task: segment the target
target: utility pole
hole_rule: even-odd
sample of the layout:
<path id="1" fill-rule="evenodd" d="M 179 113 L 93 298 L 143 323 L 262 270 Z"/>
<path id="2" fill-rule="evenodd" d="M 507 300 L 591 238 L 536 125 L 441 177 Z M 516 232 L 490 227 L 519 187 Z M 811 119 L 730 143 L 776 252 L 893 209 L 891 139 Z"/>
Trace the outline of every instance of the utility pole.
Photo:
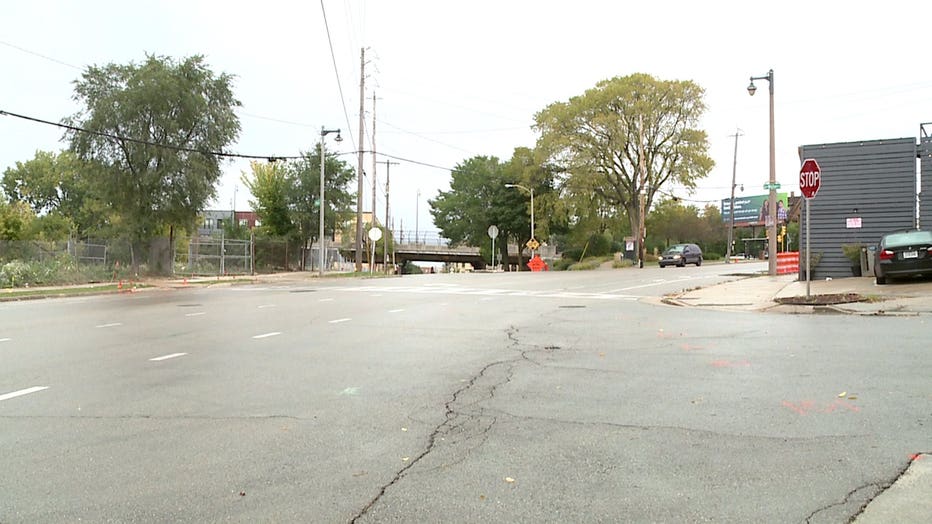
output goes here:
<path id="1" fill-rule="evenodd" d="M 646 239 L 645 222 L 646 198 L 646 168 L 643 144 L 643 117 L 639 115 L 638 125 L 639 137 L 638 147 L 639 153 L 639 182 L 638 191 L 639 205 L 638 248 L 639 268 L 644 268 L 644 260 L 646 253 L 646 248 L 644 244 Z"/>
<path id="2" fill-rule="evenodd" d="M 364 113 L 365 91 L 365 48 L 361 48 L 361 55 L 360 96 L 359 123 L 358 172 L 356 231 L 355 246 L 356 259 L 355 262 L 355 272 L 362 273 L 363 255 L 363 251 L 362 247 L 363 239 L 363 226 L 362 213 L 363 209 L 364 171 L 363 167 L 364 157 Z"/>
<path id="3" fill-rule="evenodd" d="M 736 133 L 733 136 L 735 140 L 734 150 L 733 173 L 731 188 L 730 207 L 730 225 L 728 230 L 725 263 L 731 263 L 734 228 L 735 188 L 736 188 L 736 169 L 737 153 L 738 137 L 743 135 L 740 129 L 736 129 Z"/>
<path id="4" fill-rule="evenodd" d="M 385 203 L 385 231 L 383 247 L 383 262 L 385 265 L 387 273 L 388 264 L 387 249 L 389 241 L 388 240 L 391 235 L 391 230 L 389 229 L 390 211 L 389 203 L 390 199 L 390 165 L 399 165 L 399 162 L 387 161 L 380 162 L 386 165 Z"/>
<path id="5" fill-rule="evenodd" d="M 372 95 L 373 104 L 372 127 L 372 167 L 373 171 L 372 178 L 372 200 L 371 208 L 372 214 L 371 227 L 373 228 L 377 226 L 376 205 L 377 175 L 376 142 L 376 95 L 374 90 Z M 372 256 L 373 266 L 375 262 L 375 251 L 377 242 L 373 242 L 371 247 L 372 251 Z M 370 273 L 374 272 L 374 266 L 370 268 Z"/>

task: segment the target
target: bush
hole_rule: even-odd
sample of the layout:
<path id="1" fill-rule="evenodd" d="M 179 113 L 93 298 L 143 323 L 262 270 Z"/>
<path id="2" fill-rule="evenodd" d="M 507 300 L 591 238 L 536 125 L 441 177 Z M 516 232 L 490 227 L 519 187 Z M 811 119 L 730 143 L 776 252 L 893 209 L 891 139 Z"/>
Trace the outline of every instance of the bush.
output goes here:
<path id="1" fill-rule="evenodd" d="M 553 260 L 550 266 L 551 270 L 556 271 L 562 271 L 566 270 L 574 263 L 576 259 L 567 257 L 564 252 L 564 257 L 560 259 Z"/>
<path id="2" fill-rule="evenodd" d="M 35 269 L 32 264 L 20 261 L 12 261 L 0 266 L 0 287 L 14 287 L 27 285 L 35 281 Z"/>
<path id="3" fill-rule="evenodd" d="M 585 254 L 586 256 L 597 257 L 607 255 L 612 253 L 612 247 L 611 240 L 602 234 L 597 233 L 590 236 L 587 243 L 588 247 Z"/>

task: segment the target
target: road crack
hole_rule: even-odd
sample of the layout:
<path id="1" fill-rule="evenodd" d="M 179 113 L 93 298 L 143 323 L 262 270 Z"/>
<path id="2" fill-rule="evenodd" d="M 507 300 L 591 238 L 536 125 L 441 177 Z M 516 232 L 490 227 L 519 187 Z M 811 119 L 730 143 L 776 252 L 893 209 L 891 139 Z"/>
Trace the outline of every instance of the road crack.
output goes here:
<path id="1" fill-rule="evenodd" d="M 463 456 L 443 466 L 459 463 L 466 459 L 469 453 L 483 444 L 497 421 L 497 417 L 484 415 L 484 410 L 473 411 L 468 409 L 495 397 L 497 390 L 512 380 L 516 365 L 524 362 L 541 365 L 529 357 L 530 352 L 550 352 L 560 348 L 549 346 L 544 348 L 522 349 L 521 343 L 517 338 L 518 329 L 511 327 L 505 331 L 509 344 L 506 349 L 519 352 L 517 356 L 488 363 L 454 392 L 444 406 L 443 421 L 435 427 L 429 435 L 424 449 L 407 461 L 364 507 L 349 521 L 354 524 L 367 515 L 393 485 L 399 482 L 407 473 L 435 450 L 441 442 L 452 444 L 446 438 L 458 432 L 464 436 L 459 442 L 477 441 Z M 481 384 L 486 380 L 492 380 L 487 384 Z"/>
<path id="2" fill-rule="evenodd" d="M 865 496 L 865 500 L 861 503 L 856 512 L 849 518 L 848 522 L 852 521 L 865 510 L 868 505 L 878 496 L 893 485 L 900 477 L 906 473 L 913 459 L 910 459 L 906 464 L 897 471 L 890 479 L 881 481 L 869 482 L 856 487 L 848 492 L 841 501 L 825 505 L 815 510 L 807 516 L 805 520 L 806 524 L 810 524 L 814 518 L 821 513 L 839 507 L 845 506 L 853 502 L 860 492 L 874 488 Z"/>

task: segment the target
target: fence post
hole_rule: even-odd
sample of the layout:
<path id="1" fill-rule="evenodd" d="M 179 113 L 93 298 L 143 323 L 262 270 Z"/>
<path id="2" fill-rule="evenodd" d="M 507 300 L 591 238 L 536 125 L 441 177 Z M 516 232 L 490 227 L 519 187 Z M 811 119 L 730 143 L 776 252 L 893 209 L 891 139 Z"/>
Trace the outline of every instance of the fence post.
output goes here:
<path id="1" fill-rule="evenodd" d="M 221 276 L 226 274 L 225 271 L 225 264 L 224 266 L 225 258 L 225 237 L 224 232 L 225 231 L 221 230 L 220 256 L 220 260 L 219 271 Z"/>

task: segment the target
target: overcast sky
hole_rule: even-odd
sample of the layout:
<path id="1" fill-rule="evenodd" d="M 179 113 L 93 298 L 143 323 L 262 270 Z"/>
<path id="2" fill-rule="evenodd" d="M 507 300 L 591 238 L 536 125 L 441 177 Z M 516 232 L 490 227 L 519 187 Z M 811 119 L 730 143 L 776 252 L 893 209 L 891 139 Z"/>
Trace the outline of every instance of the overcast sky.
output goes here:
<path id="1" fill-rule="evenodd" d="M 929 2 L 780 1 L 772 2 L 472 0 L 463 2 L 354 0 L 233 2 L 203 1 L 30 0 L 4 2 L 0 38 L 0 109 L 54 121 L 77 112 L 72 85 L 86 65 L 143 61 L 146 53 L 177 57 L 204 54 L 211 69 L 235 75 L 234 91 L 242 103 L 240 141 L 229 149 L 242 154 L 294 155 L 317 146 L 321 126 L 343 129 L 341 144 L 328 137 L 328 150 L 348 153 L 341 157 L 355 167 L 359 136 L 360 50 L 367 47 L 365 149 L 371 149 L 373 92 L 376 96 L 376 150 L 436 168 L 404 161 L 391 167 L 391 206 L 396 228 L 434 230 L 426 201 L 449 186 L 450 168 L 473 155 L 494 155 L 507 160 L 516 146 L 534 146 L 533 115 L 548 105 L 581 94 L 600 80 L 642 72 L 663 80 L 692 80 L 705 89 L 708 110 L 702 122 L 716 166 L 694 195 L 673 191 L 699 206 L 729 197 L 736 129 L 742 130 L 737 147 L 737 196 L 762 194 L 768 175 L 768 81 L 757 81 L 757 95 L 747 96 L 748 79 L 775 70 L 776 175 L 784 191 L 797 191 L 799 145 L 910 137 L 918 137 L 920 122 L 932 122 L 932 71 L 927 53 L 932 6 Z M 62 150 L 61 130 L 0 115 L 0 171 L 33 157 L 36 150 Z M 214 208 L 248 208 L 249 195 L 239 180 L 247 162 L 228 162 Z M 377 214 L 384 216 L 385 164 L 378 164 Z M 364 208 L 371 210 L 372 158 L 367 154 Z"/>

